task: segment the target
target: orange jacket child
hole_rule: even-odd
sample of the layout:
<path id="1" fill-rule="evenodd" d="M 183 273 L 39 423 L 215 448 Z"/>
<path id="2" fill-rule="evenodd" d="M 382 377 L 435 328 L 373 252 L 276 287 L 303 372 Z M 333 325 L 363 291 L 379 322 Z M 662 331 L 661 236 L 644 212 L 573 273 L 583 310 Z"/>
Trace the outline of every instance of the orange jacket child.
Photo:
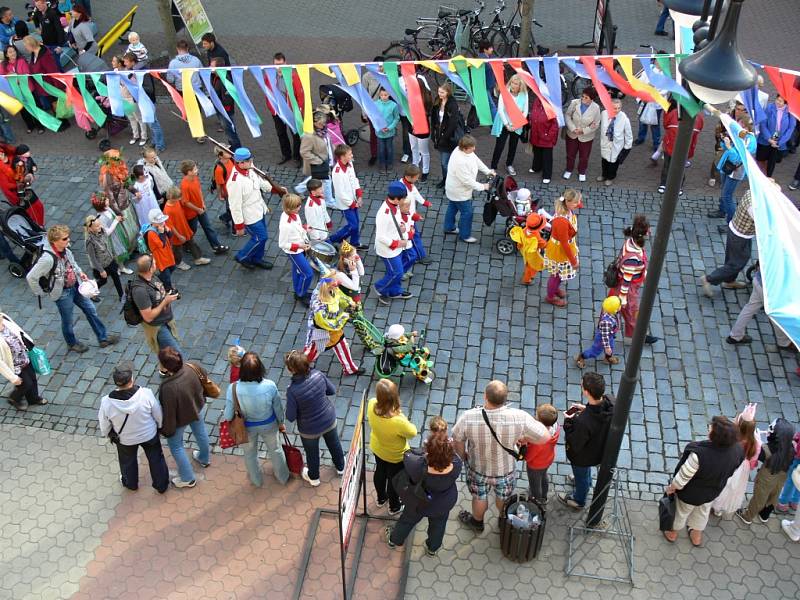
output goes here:
<path id="1" fill-rule="evenodd" d="M 169 222 L 172 230 L 177 233 L 185 239 L 185 241 L 175 236 L 172 239 L 173 246 L 179 246 L 192 239 L 193 233 L 189 225 L 186 210 L 183 206 L 183 202 L 179 199 L 169 199 L 165 205 L 163 211 L 169 218 Z"/>

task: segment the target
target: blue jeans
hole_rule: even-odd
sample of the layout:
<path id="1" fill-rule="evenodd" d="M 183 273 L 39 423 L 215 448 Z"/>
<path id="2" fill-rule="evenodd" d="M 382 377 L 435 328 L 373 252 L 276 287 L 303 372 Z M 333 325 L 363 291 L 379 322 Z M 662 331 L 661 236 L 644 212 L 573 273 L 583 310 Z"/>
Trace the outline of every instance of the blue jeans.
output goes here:
<path id="1" fill-rule="evenodd" d="M 175 349 L 183 356 L 185 356 L 177 340 L 173 335 L 167 323 L 161 325 L 157 333 L 156 339 L 158 344 L 159 349 L 163 349 L 167 347 L 171 347 Z"/>
<path id="2" fill-rule="evenodd" d="M 154 146 L 158 152 L 164 151 L 166 149 L 165 140 L 162 128 L 158 119 L 154 115 L 154 122 L 147 124 L 150 126 L 152 137 L 152 141 Z"/>
<path id="3" fill-rule="evenodd" d="M 204 411 L 200 411 L 200 418 L 192 422 L 185 426 L 178 427 L 173 435 L 167 438 L 168 446 L 177 466 L 180 479 L 184 482 L 189 482 L 195 479 L 195 474 L 190 461 L 185 451 L 184 446 L 183 434 L 187 426 L 191 429 L 199 450 L 199 461 L 203 463 L 210 463 L 210 448 L 208 436 L 204 419 Z"/>
<path id="4" fill-rule="evenodd" d="M 669 17 L 669 8 L 665 5 L 660 15 L 656 25 L 655 32 L 664 32 L 665 30 L 666 22 Z"/>
<path id="5" fill-rule="evenodd" d="M 404 274 L 411 269 L 418 259 L 418 256 L 412 244 L 412 248 L 404 250 L 401 254 Z"/>
<path id="6" fill-rule="evenodd" d="M 720 183 L 721 191 L 719 205 L 719 210 L 725 214 L 726 222 L 730 222 L 734 215 L 736 208 L 736 201 L 734 197 L 734 193 L 736 188 L 740 182 L 740 180 L 735 179 L 720 171 Z"/>
<path id="7" fill-rule="evenodd" d="M 192 229 L 193 233 L 197 233 L 198 225 L 203 229 L 206 238 L 213 250 L 221 245 L 221 244 L 216 231 L 215 231 L 208 215 L 207 209 L 204 213 L 198 215 L 189 221 L 190 228 Z"/>
<path id="8" fill-rule="evenodd" d="M 309 290 L 314 278 L 314 272 L 307 259 L 304 253 L 286 253 L 292 264 L 292 279 L 294 292 L 297 296 L 304 297 L 309 294 Z"/>
<path id="9" fill-rule="evenodd" d="M 781 504 L 800 503 L 800 491 L 794 484 L 792 478 L 793 471 L 800 465 L 800 459 L 795 458 L 789 467 L 786 482 L 780 494 L 778 501 Z"/>
<path id="10" fill-rule="evenodd" d="M 602 340 L 602 336 L 599 330 L 595 334 L 593 343 L 591 347 L 583 351 L 581 355 L 586 359 L 596 358 L 605 354 L 605 349 Z M 610 344 L 613 354 L 615 342 L 615 339 L 611 337 Z"/>
<path id="11" fill-rule="evenodd" d="M 574 477 L 574 490 L 572 497 L 576 502 L 582 506 L 585 505 L 589 490 L 591 486 L 592 476 L 591 467 L 582 467 L 571 465 Z"/>
<path id="12" fill-rule="evenodd" d="M 348 208 L 342 212 L 346 223 L 338 230 L 330 236 L 328 241 L 332 243 L 337 243 L 349 237 L 349 242 L 354 246 L 360 245 L 360 216 L 357 208 L 352 209 Z"/>
<path id="13" fill-rule="evenodd" d="M 424 248 L 421 236 L 422 221 L 418 221 L 414 223 L 414 237 L 412 238 L 412 242 L 413 248 L 416 254 L 416 260 L 424 259 L 427 255 L 427 254 Z"/>
<path id="14" fill-rule="evenodd" d="M 642 142 L 646 141 L 648 129 L 649 128 L 652 134 L 653 150 L 655 152 L 660 144 L 661 140 L 661 131 L 660 124 L 648 125 L 640 122 L 637 137 L 637 142 Z"/>
<path id="15" fill-rule="evenodd" d="M 221 116 L 219 117 L 219 121 L 224 130 L 226 136 L 229 144 L 232 150 L 235 150 L 242 146 L 239 136 L 233 123 L 234 117 L 234 113 L 228 113 L 230 121 Z"/>
<path id="16" fill-rule="evenodd" d="M 457 213 L 460 213 L 458 226 L 460 239 L 465 240 L 471 237 L 471 233 L 473 216 L 473 207 L 471 198 L 463 201 L 457 201 L 449 200 L 444 222 L 444 232 L 452 232 L 456 227 L 455 219 Z"/>
<path id="17" fill-rule="evenodd" d="M 312 438 L 300 437 L 305 452 L 309 478 L 313 480 L 319 479 L 320 460 L 319 449 L 319 445 L 320 437 Z M 327 447 L 332 457 L 335 467 L 338 471 L 342 471 L 345 466 L 344 454 L 341 445 L 339 436 L 335 427 L 321 436 L 324 440 Z"/>
<path id="18" fill-rule="evenodd" d="M 263 484 L 263 476 L 258 457 L 258 443 L 260 439 L 267 448 L 269 457 L 271 461 L 274 475 L 281 484 L 285 484 L 288 480 L 290 475 L 284 454 L 279 440 L 277 422 L 264 425 L 247 427 L 248 443 L 242 445 L 244 456 L 245 464 L 251 483 L 260 488 Z"/>
<path id="19" fill-rule="evenodd" d="M 250 238 L 235 256 L 240 261 L 255 264 L 261 262 L 263 258 L 268 235 L 265 218 L 263 218 L 259 221 L 245 226 L 245 230 L 250 236 Z"/>
<path id="20" fill-rule="evenodd" d="M 447 174 L 447 166 L 452 152 L 440 151 L 440 157 L 442 176 L 443 180 L 446 180 Z"/>
<path id="21" fill-rule="evenodd" d="M 64 289 L 60 298 L 55 301 L 60 314 L 62 333 L 68 346 L 75 346 L 78 342 L 73 329 L 73 305 L 77 306 L 83 311 L 99 342 L 104 342 L 107 338 L 107 334 L 105 326 L 99 318 L 96 311 L 94 303 L 87 298 L 81 295 L 78 291 L 78 284 Z"/>
<path id="22" fill-rule="evenodd" d="M 383 258 L 385 269 L 385 274 L 383 278 L 375 283 L 375 287 L 381 296 L 394 297 L 400 295 L 403 291 L 401 284 L 404 272 L 403 267 L 402 255 L 401 254 L 391 258 Z"/>
<path id="23" fill-rule="evenodd" d="M 379 165 L 388 169 L 394 163 L 394 136 L 384 138 L 378 137 L 378 161 Z"/>

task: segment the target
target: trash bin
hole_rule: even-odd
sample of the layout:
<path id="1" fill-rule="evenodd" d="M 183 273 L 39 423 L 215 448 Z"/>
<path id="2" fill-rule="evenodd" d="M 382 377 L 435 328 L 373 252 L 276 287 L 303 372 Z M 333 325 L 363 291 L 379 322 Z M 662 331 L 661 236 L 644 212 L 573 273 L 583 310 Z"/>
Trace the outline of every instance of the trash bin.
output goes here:
<path id="1" fill-rule="evenodd" d="M 542 544 L 546 521 L 545 509 L 526 493 L 518 493 L 509 497 L 504 504 L 502 513 L 499 519 L 499 528 L 502 554 L 510 560 L 521 563 L 533 560 L 538 554 Z M 524 504 L 530 514 L 531 518 L 538 517 L 538 523 L 527 529 L 523 529 L 513 526 L 507 515 L 511 514 L 516 515 L 520 503 Z"/>

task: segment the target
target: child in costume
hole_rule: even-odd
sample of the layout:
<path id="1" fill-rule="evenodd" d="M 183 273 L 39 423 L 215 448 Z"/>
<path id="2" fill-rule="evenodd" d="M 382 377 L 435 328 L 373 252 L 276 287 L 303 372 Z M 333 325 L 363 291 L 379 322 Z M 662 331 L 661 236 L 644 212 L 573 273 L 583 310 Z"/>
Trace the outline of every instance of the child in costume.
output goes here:
<path id="1" fill-rule="evenodd" d="M 524 261 L 525 268 L 521 281 L 522 285 L 528 285 L 538 272 L 544 269 L 544 260 L 541 254 L 547 243 L 541 236 L 541 232 L 547 223 L 546 218 L 537 213 L 532 213 L 527 216 L 525 227 L 515 226 L 509 231 L 509 237 L 517 243 L 517 247 Z"/>
<path id="2" fill-rule="evenodd" d="M 616 334 L 619 328 L 619 320 L 618 316 L 621 306 L 621 299 L 617 296 L 609 296 L 603 301 L 601 314 L 595 334 L 594 341 L 591 347 L 579 353 L 575 359 L 576 365 L 580 368 L 585 368 L 585 359 L 598 357 L 603 353 L 605 362 L 611 365 L 619 364 L 619 358 L 613 355 Z"/>
<path id="3" fill-rule="evenodd" d="M 329 237 L 333 224 L 328 214 L 324 199 L 324 190 L 321 180 L 311 178 L 307 183 L 306 187 L 309 195 L 305 203 L 304 213 L 308 227 L 308 236 L 311 241 L 324 241 Z"/>
<path id="4" fill-rule="evenodd" d="M 306 228 L 300 219 L 299 212 L 303 203 L 302 198 L 295 194 L 287 194 L 282 198 L 283 211 L 280 218 L 278 245 L 287 255 L 292 265 L 292 279 L 295 299 L 305 306 L 309 306 L 310 300 L 310 295 L 309 291 L 314 277 L 314 272 L 306 257 L 305 253 L 310 247 L 310 243 Z"/>
<path id="5" fill-rule="evenodd" d="M 413 239 L 415 235 L 415 222 L 413 218 L 412 207 L 412 200 L 407 196 L 399 201 L 398 206 L 400 214 L 399 221 L 405 230 L 407 237 L 409 241 L 401 253 L 401 257 L 404 271 L 403 280 L 410 279 L 412 275 L 411 269 L 417 261 L 418 256 L 413 243 Z"/>
<path id="6" fill-rule="evenodd" d="M 387 330 L 384 337 L 384 345 L 389 356 L 396 361 L 413 371 L 417 379 L 426 383 L 430 383 L 428 367 L 432 365 L 428 360 L 430 356 L 430 350 L 426 347 L 416 346 L 419 336 L 417 331 L 412 331 L 410 335 L 406 337 L 404 327 L 400 324 L 393 324 Z"/>
<path id="7" fill-rule="evenodd" d="M 331 179 L 335 200 L 335 208 L 342 211 L 346 222 L 340 229 L 331 235 L 329 241 L 335 243 L 347 238 L 351 244 L 360 250 L 368 249 L 368 245 L 362 245 L 360 241 L 360 218 L 358 210 L 362 204 L 363 191 L 361 188 L 352 163 L 353 155 L 352 149 L 344 144 L 340 144 L 335 147 L 334 152 L 335 163 L 332 170 Z"/>
<path id="8" fill-rule="evenodd" d="M 319 283 L 311 295 L 308 323 L 308 332 L 304 352 L 310 361 L 314 362 L 325 349 L 332 349 L 342 366 L 345 375 L 363 374 L 364 370 L 356 365 L 353 361 L 348 343 L 344 335 L 344 328 L 351 316 L 349 311 L 353 309 L 355 302 L 340 290 L 332 272 L 328 271 L 322 275 Z"/>
<path id="9" fill-rule="evenodd" d="M 398 207 L 399 201 L 407 196 L 407 190 L 405 185 L 398 181 L 393 181 L 388 187 L 386 200 L 378 207 L 375 217 L 375 249 L 378 256 L 383 259 L 386 274 L 372 286 L 378 295 L 378 302 L 387 306 L 392 298 L 405 299 L 413 298 L 413 294 L 403 289 L 401 285 L 404 273 L 402 255 L 403 250 L 409 246 L 408 230 L 401 221 L 400 211 Z"/>
<path id="10" fill-rule="evenodd" d="M 545 248 L 544 266 L 550 273 L 547 286 L 546 302 L 557 307 L 565 307 L 567 303 L 565 299 L 567 293 L 561 286 L 562 282 L 576 277 L 579 264 L 578 255 L 578 247 L 576 243 L 577 229 L 577 218 L 574 211 L 583 206 L 581 193 L 569 187 L 555 202 L 555 215 L 551 222 L 551 236 Z"/>
<path id="11" fill-rule="evenodd" d="M 421 222 L 424 218 L 418 211 L 420 204 L 426 208 L 431 207 L 431 202 L 423 198 L 415 184 L 420 179 L 421 171 L 417 165 L 410 164 L 405 167 L 403 179 L 402 177 L 401 181 L 406 187 L 408 191 L 408 197 L 411 202 L 411 206 L 410 210 L 414 224 L 414 235 L 412 239 L 413 248 L 416 254 L 417 258 L 416 262 L 425 265 L 430 264 L 431 260 L 427 255 L 422 242 L 421 235 L 422 226 Z"/>
<path id="12" fill-rule="evenodd" d="M 365 273 L 363 262 L 354 247 L 344 239 L 340 248 L 338 265 L 334 276 L 338 284 L 341 291 L 349 296 L 357 303 L 361 303 L 361 279 Z"/>

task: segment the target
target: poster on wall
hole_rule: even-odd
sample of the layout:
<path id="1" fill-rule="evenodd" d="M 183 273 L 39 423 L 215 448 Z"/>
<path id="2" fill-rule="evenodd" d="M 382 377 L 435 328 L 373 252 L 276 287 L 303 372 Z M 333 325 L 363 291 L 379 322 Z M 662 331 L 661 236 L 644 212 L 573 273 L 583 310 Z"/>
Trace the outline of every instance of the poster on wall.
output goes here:
<path id="1" fill-rule="evenodd" d="M 201 0 L 173 0 L 174 5 L 181 17 L 190 36 L 195 44 L 199 44 L 203 35 L 207 33 L 213 32 L 213 28 L 202 4 Z"/>

